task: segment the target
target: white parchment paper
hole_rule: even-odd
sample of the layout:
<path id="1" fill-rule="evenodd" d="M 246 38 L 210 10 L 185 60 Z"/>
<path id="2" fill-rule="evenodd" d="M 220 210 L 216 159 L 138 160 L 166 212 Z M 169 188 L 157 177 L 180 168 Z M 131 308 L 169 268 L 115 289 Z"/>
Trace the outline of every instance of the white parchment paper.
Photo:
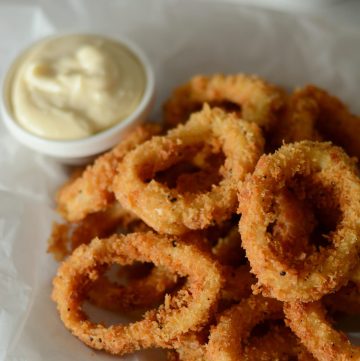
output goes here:
<path id="1" fill-rule="evenodd" d="M 94 0 L 32 1 L 0 1 L 0 72 L 2 76 L 9 61 L 23 47 L 43 36 L 61 31 L 89 31 L 113 35 L 122 34 L 136 41 L 146 51 L 156 70 L 157 90 L 157 102 L 152 117 L 160 117 L 160 106 L 172 88 L 196 73 L 225 72 L 229 73 L 244 72 L 256 73 L 272 81 L 290 88 L 312 82 L 328 89 L 348 103 L 354 112 L 360 113 L 360 104 L 357 100 L 360 88 L 360 32 L 346 30 L 346 26 L 339 24 L 331 24 L 322 19 L 278 13 L 231 4 L 206 1 L 157 1 L 153 0 L 103 1 Z M 55 218 L 53 197 L 56 189 L 66 178 L 68 169 L 52 160 L 19 145 L 7 132 L 0 121 L 0 360 L 21 361 L 109 360 L 114 358 L 88 349 L 65 330 L 50 299 L 51 281 L 57 266 L 50 256 L 46 254 L 47 240 L 52 222 Z M 125 358 L 129 360 L 163 360 L 158 352 L 150 351 Z"/>

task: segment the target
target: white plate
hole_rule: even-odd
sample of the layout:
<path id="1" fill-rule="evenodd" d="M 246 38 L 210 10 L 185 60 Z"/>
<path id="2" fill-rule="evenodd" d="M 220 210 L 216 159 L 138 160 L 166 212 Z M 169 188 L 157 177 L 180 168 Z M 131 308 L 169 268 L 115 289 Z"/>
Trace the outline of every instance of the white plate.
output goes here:
<path id="1" fill-rule="evenodd" d="M 158 93 L 158 101 L 152 117 L 159 117 L 161 104 L 172 88 L 196 73 L 225 72 L 229 73 L 244 72 L 256 73 L 270 80 L 290 88 L 312 82 L 324 87 L 339 96 L 351 105 L 353 111 L 360 113 L 358 98 L 360 79 L 358 67 L 360 63 L 360 33 L 348 30 L 339 25 L 332 25 L 323 20 L 243 7 L 232 4 L 198 1 L 155 0 L 100 2 L 96 0 L 60 1 L 42 1 L 0 3 L 0 72 L 5 69 L 6 63 L 20 48 L 40 37 L 59 31 L 93 31 L 112 35 L 123 34 L 136 41 L 147 53 L 155 68 Z M 8 134 L 0 122 L 0 360 L 15 361 L 54 361 L 109 360 L 113 358 L 102 353 L 95 353 L 84 346 L 64 328 L 50 299 L 51 281 L 57 266 L 50 256 L 46 254 L 46 241 L 50 231 L 51 221 L 55 218 L 53 198 L 56 189 L 66 177 L 66 169 L 52 160 L 23 148 Z M 128 357 L 127 360 L 160 360 L 151 352 Z"/>

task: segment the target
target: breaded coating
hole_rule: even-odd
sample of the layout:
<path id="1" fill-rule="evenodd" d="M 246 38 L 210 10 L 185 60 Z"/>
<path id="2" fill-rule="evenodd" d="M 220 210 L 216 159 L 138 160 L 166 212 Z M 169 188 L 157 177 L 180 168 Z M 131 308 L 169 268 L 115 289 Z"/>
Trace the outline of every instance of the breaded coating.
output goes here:
<path id="1" fill-rule="evenodd" d="M 283 306 L 288 325 L 306 347 L 314 356 L 318 361 L 356 361 L 360 360 L 360 347 L 352 345 L 345 334 L 334 329 L 331 323 L 327 318 L 325 310 L 320 301 L 309 303 L 303 303 L 299 302 L 287 303 Z"/>
<path id="2" fill-rule="evenodd" d="M 359 261 L 360 237 L 360 179 L 354 163 L 341 148 L 334 146 L 330 143 L 304 141 L 283 146 L 275 154 L 262 156 L 257 165 L 255 171 L 240 191 L 240 231 L 243 244 L 253 272 L 258 279 L 257 292 L 285 301 L 294 301 L 299 300 L 306 302 L 317 300 L 327 293 L 334 292 L 346 284 L 353 270 Z M 309 233 L 307 244 L 303 244 L 303 249 L 291 246 L 274 232 L 279 218 L 278 210 L 275 206 L 277 195 L 284 190 L 289 190 L 303 202 L 307 202 L 317 214 L 317 219 L 332 227 L 320 239 L 322 243 L 316 244 L 317 239 Z M 289 218 L 288 222 L 297 223 L 297 219 Z"/>
<path id="3" fill-rule="evenodd" d="M 253 75 L 238 74 L 234 75 L 215 74 L 210 76 L 202 75 L 198 75 L 194 77 L 187 83 L 175 89 L 169 100 L 164 104 L 164 112 L 165 124 L 171 126 L 175 126 L 186 121 L 190 114 L 201 109 L 204 103 L 208 103 L 211 107 L 216 106 L 230 112 L 235 112 L 244 120 L 255 123 L 265 130 L 272 128 L 278 119 L 278 114 L 284 105 L 285 101 L 284 91 L 279 87 L 265 81 L 257 76 Z"/>
<path id="4" fill-rule="evenodd" d="M 288 143 L 304 140 L 323 141 L 330 141 L 339 146 L 343 147 L 348 154 L 360 159 L 360 143 L 359 139 L 360 129 L 360 117 L 350 113 L 348 109 L 339 99 L 320 88 L 314 85 L 308 85 L 303 88 L 297 89 L 289 98 L 284 115 L 278 123 L 277 127 L 272 130 L 273 142 L 277 147 L 281 146 L 283 142 Z"/>
<path id="5" fill-rule="evenodd" d="M 56 303 L 61 318 L 65 326 L 76 336 L 89 346 L 95 349 L 107 351 L 114 354 L 123 355 L 143 348 L 156 347 L 171 347 L 172 343 L 185 333 L 198 330 L 208 322 L 211 313 L 216 306 L 223 282 L 220 266 L 211 258 L 209 253 L 203 251 L 198 247 L 185 240 L 172 236 L 162 236 L 150 232 L 146 233 L 134 233 L 126 235 L 115 235 L 107 239 L 95 239 L 88 245 L 82 245 L 76 249 L 70 257 L 62 263 L 53 282 L 52 298 Z M 97 280 L 107 267 L 114 262 L 123 265 L 131 264 L 136 261 L 143 262 L 152 262 L 157 266 L 161 266 L 175 271 L 179 276 L 188 277 L 186 285 L 173 295 L 167 295 L 163 305 L 156 309 L 146 312 L 142 320 L 128 325 L 115 325 L 108 327 L 92 322 L 88 319 L 81 306 L 91 283 Z"/>
<path id="6" fill-rule="evenodd" d="M 244 179 L 247 174 L 252 171 L 263 150 L 263 139 L 260 130 L 256 124 L 243 121 L 232 114 L 228 114 L 217 108 L 211 109 L 206 105 L 202 111 L 194 114 L 186 124 L 169 131 L 167 135 L 155 137 L 139 146 L 128 154 L 119 166 L 117 175 L 114 181 L 114 190 L 117 198 L 122 205 L 136 214 L 155 230 L 161 233 L 174 234 L 181 234 L 191 230 L 203 229 L 213 224 L 220 223 L 231 217 L 237 207 L 236 190 L 238 182 Z M 182 193 L 175 189 L 170 189 L 167 185 L 156 181 L 155 176 L 157 172 L 165 170 L 171 166 L 194 156 L 204 144 L 211 144 L 218 152 L 222 151 L 225 156 L 225 161 L 221 170 L 223 178 L 218 185 L 213 185 L 210 191 L 199 193 Z"/>
<path id="7" fill-rule="evenodd" d="M 268 299 L 261 296 L 256 296 L 252 295 L 238 304 L 223 312 L 220 316 L 216 325 L 211 328 L 209 340 L 206 352 L 206 360 L 211 361 L 236 361 L 241 360 L 244 353 L 244 347 L 249 336 L 252 330 L 256 325 L 265 320 L 282 318 L 282 303 L 273 299 Z"/>
<path id="8" fill-rule="evenodd" d="M 115 200 L 112 185 L 113 179 L 116 174 L 118 164 L 128 152 L 140 144 L 154 135 L 160 132 L 161 127 L 157 125 L 149 123 L 138 127 L 132 132 L 114 148 L 110 151 L 99 157 L 95 160 L 94 164 L 88 166 L 80 176 L 72 179 L 59 190 L 56 197 L 58 212 L 68 221 L 79 221 L 89 214 L 105 210 Z"/>

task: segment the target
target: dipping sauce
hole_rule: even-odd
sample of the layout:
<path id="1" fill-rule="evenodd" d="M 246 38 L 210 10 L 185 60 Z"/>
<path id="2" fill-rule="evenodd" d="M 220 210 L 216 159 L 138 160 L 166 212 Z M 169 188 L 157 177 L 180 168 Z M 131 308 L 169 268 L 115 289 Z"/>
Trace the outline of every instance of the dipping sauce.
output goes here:
<path id="1" fill-rule="evenodd" d="M 63 140 L 79 139 L 95 134 L 112 126 L 127 118 L 138 106 L 143 96 L 146 85 L 146 77 L 144 68 L 139 59 L 124 45 L 108 38 L 95 35 L 69 35 L 56 38 L 51 38 L 36 44 L 22 55 L 15 64 L 12 71 L 8 95 L 10 107 L 14 117 L 21 126 L 28 131 L 43 138 Z"/>

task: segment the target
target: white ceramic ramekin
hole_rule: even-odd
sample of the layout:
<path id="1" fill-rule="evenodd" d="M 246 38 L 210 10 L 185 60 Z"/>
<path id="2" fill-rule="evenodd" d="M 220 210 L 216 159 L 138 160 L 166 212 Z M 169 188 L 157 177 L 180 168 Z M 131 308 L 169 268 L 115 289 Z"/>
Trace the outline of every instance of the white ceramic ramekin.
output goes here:
<path id="1" fill-rule="evenodd" d="M 14 137 L 25 146 L 69 164 L 79 164 L 84 163 L 95 156 L 109 149 L 115 145 L 129 132 L 137 125 L 145 121 L 154 103 L 155 87 L 154 73 L 150 62 L 142 50 L 133 42 L 125 38 L 115 37 L 111 39 L 120 43 L 128 48 L 139 60 L 143 66 L 145 72 L 146 82 L 145 90 L 142 98 L 139 104 L 133 113 L 124 120 L 108 129 L 91 136 L 82 139 L 74 140 L 56 140 L 46 139 L 35 135 L 22 128 L 14 118 L 11 111 L 9 95 L 9 88 L 11 85 L 12 72 L 16 62 L 26 50 L 19 55 L 11 64 L 8 69 L 3 80 L 1 100 L 1 110 L 2 118 L 7 128 Z M 45 38 L 39 41 L 41 41 L 59 37 L 58 35 Z M 61 36 L 74 35 L 76 34 L 62 34 Z M 87 35 L 103 35 L 99 34 L 84 34 Z"/>

